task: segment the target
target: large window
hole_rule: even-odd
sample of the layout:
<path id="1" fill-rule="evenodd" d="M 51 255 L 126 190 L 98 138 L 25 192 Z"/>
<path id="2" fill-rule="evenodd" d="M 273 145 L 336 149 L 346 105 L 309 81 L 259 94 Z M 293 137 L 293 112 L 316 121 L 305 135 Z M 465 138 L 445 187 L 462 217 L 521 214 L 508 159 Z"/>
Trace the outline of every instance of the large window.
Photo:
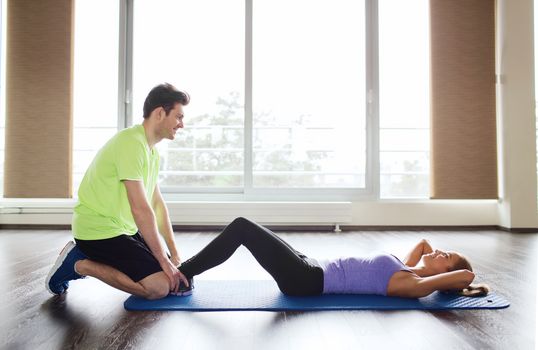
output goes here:
<path id="1" fill-rule="evenodd" d="M 185 127 L 172 142 L 164 141 L 158 145 L 161 156 L 160 185 L 164 192 L 238 195 L 259 199 L 291 196 L 306 199 L 375 197 L 428 197 L 429 162 L 429 37 L 427 0 L 292 0 L 120 0 L 77 0 L 75 59 L 75 188 L 98 148 L 119 128 L 142 122 L 143 101 L 152 86 L 167 81 L 191 94 L 191 104 L 186 108 Z M 120 72 L 126 72 L 125 81 L 118 81 L 118 61 Z M 118 40 L 125 30 L 126 40 Z M 99 18 L 99 26 L 95 26 L 94 18 Z"/>
<path id="2" fill-rule="evenodd" d="M 134 106 L 141 106 L 149 89 L 159 82 L 170 81 L 192 94 L 192 104 L 187 109 L 186 128 L 176 141 L 161 146 L 164 165 L 162 172 L 162 185 L 172 188 L 212 187 L 251 190 L 259 188 L 323 188 L 330 187 L 363 188 L 365 184 L 366 135 L 365 130 L 365 82 L 364 3 L 360 1 L 339 0 L 328 5 L 327 0 L 305 1 L 255 1 L 253 9 L 252 40 L 245 41 L 245 1 L 137 0 L 134 7 L 133 78 Z M 252 113 L 245 115 L 245 97 L 251 95 Z M 252 70 L 245 66 L 245 54 L 252 55 Z M 159 54 L 148 48 L 158 47 Z M 132 116 L 140 118 L 140 110 Z M 245 86 L 245 77 L 252 83 Z M 297 18 L 301 18 L 301 26 L 297 25 Z M 245 136 L 253 141 L 245 143 Z"/>

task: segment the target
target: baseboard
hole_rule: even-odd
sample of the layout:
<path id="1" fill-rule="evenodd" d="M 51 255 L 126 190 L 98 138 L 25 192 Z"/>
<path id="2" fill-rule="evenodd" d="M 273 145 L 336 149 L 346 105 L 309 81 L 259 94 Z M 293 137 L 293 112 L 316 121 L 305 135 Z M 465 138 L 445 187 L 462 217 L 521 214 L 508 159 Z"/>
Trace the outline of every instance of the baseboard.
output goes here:
<path id="1" fill-rule="evenodd" d="M 497 225 L 481 225 L 465 226 L 457 225 L 421 226 L 417 225 L 409 226 L 349 225 L 340 225 L 340 229 L 347 232 L 352 231 L 486 231 L 497 230 L 514 233 L 538 233 L 538 228 L 509 228 Z M 288 232 L 334 232 L 335 225 L 264 225 L 273 231 Z M 0 224 L 0 230 L 70 230 L 72 225 L 46 224 Z M 226 225 L 172 225 L 175 232 L 204 232 L 219 231 L 223 229 Z"/>
<path id="2" fill-rule="evenodd" d="M 63 224 L 0 224 L 0 230 L 71 230 L 71 225 Z"/>
<path id="3" fill-rule="evenodd" d="M 341 231 L 476 231 L 495 230 L 499 230 L 499 226 L 495 225 L 411 225 L 407 226 L 393 225 L 340 225 Z"/>
<path id="4" fill-rule="evenodd" d="M 499 230 L 507 232 L 518 233 L 538 233 L 538 228 L 509 228 L 501 226 L 497 226 Z"/>
<path id="5" fill-rule="evenodd" d="M 273 231 L 288 232 L 333 232 L 335 229 L 335 225 L 263 225 Z M 227 225 L 173 225 L 174 232 L 193 232 L 216 231 L 221 231 Z"/>
<path id="6" fill-rule="evenodd" d="M 334 225 L 297 225 L 293 226 L 287 225 L 282 225 L 278 226 L 274 225 L 263 225 L 266 227 L 274 231 L 287 232 L 304 232 L 308 231 L 313 232 L 330 232 L 334 231 L 335 227 Z M 38 224 L 34 225 L 30 224 L 0 224 L 0 230 L 71 230 L 71 225 L 60 225 L 54 224 L 50 225 L 46 224 Z M 173 230 L 176 232 L 217 232 L 222 230 L 227 225 L 173 225 Z"/>

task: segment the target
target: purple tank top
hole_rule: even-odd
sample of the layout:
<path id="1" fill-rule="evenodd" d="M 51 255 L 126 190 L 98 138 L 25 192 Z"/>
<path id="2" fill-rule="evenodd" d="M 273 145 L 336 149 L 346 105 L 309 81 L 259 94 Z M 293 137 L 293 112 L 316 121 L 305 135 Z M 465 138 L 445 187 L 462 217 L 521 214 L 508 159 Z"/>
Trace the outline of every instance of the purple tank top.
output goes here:
<path id="1" fill-rule="evenodd" d="M 339 258 L 331 260 L 319 260 L 324 272 L 324 283 L 323 294 L 371 294 L 386 295 L 389 281 L 394 273 L 400 271 L 411 271 L 399 259 L 392 255 L 386 254 L 380 254 L 367 257 L 355 257 Z"/>

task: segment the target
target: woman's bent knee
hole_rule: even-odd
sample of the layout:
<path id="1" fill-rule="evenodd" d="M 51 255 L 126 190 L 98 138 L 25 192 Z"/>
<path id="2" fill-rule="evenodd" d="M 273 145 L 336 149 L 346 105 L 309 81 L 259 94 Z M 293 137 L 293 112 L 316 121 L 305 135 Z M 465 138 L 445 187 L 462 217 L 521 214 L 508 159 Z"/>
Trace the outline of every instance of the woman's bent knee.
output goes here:
<path id="1" fill-rule="evenodd" d="M 247 225 L 252 223 L 251 221 L 243 217 L 238 217 L 234 219 L 231 224 L 235 226 L 242 226 Z"/>
<path id="2" fill-rule="evenodd" d="M 229 224 L 225 230 L 227 236 L 231 235 L 237 237 L 242 237 L 243 234 L 248 231 L 253 231 L 250 228 L 254 225 L 253 222 L 243 217 L 237 217 Z"/>

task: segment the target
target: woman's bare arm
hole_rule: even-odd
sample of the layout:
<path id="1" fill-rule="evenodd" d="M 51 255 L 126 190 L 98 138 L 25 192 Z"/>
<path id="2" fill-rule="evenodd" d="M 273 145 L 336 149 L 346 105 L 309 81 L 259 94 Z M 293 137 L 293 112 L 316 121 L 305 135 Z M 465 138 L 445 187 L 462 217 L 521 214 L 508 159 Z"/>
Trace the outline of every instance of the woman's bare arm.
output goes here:
<path id="1" fill-rule="evenodd" d="M 432 252 L 433 252 L 433 250 L 431 246 L 427 240 L 426 239 L 422 239 L 407 255 L 404 259 L 403 262 L 406 266 L 412 267 L 416 266 L 419 261 L 424 254 L 428 254 Z"/>
<path id="2" fill-rule="evenodd" d="M 416 298 L 427 296 L 435 291 L 450 290 L 460 290 L 466 288 L 471 284 L 475 277 L 474 273 L 468 270 L 458 270 L 427 277 L 423 277 L 409 276 L 409 278 L 402 279 L 399 286 L 395 285 L 395 291 L 394 296 L 398 296 Z"/>

